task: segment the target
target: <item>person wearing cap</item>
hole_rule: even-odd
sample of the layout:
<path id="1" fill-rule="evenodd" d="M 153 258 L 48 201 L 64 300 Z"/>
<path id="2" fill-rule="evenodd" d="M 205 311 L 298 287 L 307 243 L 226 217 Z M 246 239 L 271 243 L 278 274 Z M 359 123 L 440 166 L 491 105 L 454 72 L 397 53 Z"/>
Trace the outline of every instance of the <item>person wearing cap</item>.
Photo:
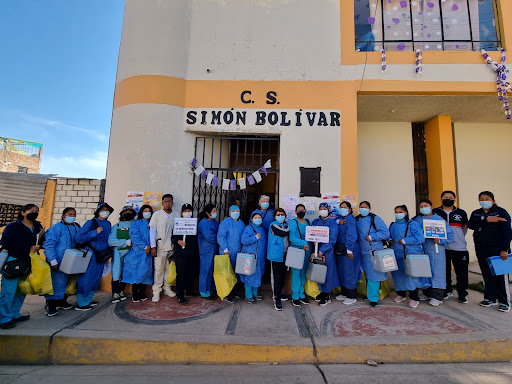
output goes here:
<path id="1" fill-rule="evenodd" d="M 219 252 L 230 255 L 229 256 L 234 270 L 236 266 L 236 258 L 241 249 L 241 240 L 245 227 L 244 223 L 239 219 L 240 215 L 240 209 L 236 204 L 229 207 L 229 217 L 227 217 L 220 223 L 217 237 L 217 241 L 219 245 Z M 224 300 L 225 302 L 232 303 L 234 302 L 232 295 L 228 295 Z"/>
<path id="2" fill-rule="evenodd" d="M 197 234 L 195 235 L 172 235 L 172 241 L 174 245 L 174 253 L 176 268 L 176 294 L 180 304 L 187 304 L 188 302 L 185 298 L 185 293 L 189 296 L 198 296 L 199 294 L 194 291 L 195 272 L 197 269 L 199 255 Z M 193 209 L 191 204 L 183 204 L 181 211 L 181 217 L 186 218 L 192 218 L 193 214 Z"/>
<path id="3" fill-rule="evenodd" d="M 256 212 L 260 214 L 263 221 L 262 226 L 267 234 L 271 224 L 274 220 L 274 209 L 269 208 L 270 204 L 270 197 L 266 195 L 262 195 L 260 198 L 258 203 L 259 209 L 254 210 L 251 214 L 251 218 Z"/>
<path id="4" fill-rule="evenodd" d="M 114 250 L 114 255 L 112 259 L 111 273 L 112 277 L 112 303 L 117 303 L 127 299 L 123 292 L 127 284 L 121 282 L 122 273 L 126 256 L 131 249 L 132 243 L 130 239 L 129 230 L 134 221 L 136 214 L 135 210 L 130 206 L 125 206 L 120 213 L 119 222 L 113 226 L 107 242 Z"/>
<path id="5" fill-rule="evenodd" d="M 170 297 L 174 297 L 177 295 L 171 289 L 167 281 L 167 276 L 169 268 L 169 264 L 168 257 L 172 255 L 174 246 L 171 240 L 174 226 L 174 219 L 180 217 L 180 213 L 172 209 L 174 204 L 173 197 L 170 193 L 162 196 L 162 205 L 163 209 L 155 212 L 151 218 L 149 225 L 150 229 L 150 236 L 151 254 L 154 258 L 154 278 L 152 290 L 153 294 L 152 302 L 159 302 L 161 292 Z"/>
<path id="6" fill-rule="evenodd" d="M 100 203 L 95 211 L 93 220 L 88 220 L 78 232 L 76 239 L 77 243 L 88 244 L 86 249 L 94 253 L 93 248 L 99 252 L 109 249 L 108 240 L 111 230 L 111 224 L 107 219 L 114 210 L 108 203 Z M 77 281 L 77 305 L 74 310 L 81 311 L 90 311 L 99 302 L 92 300 L 95 293 L 100 283 L 105 263 L 99 263 L 93 253 L 86 272 L 78 276 Z"/>

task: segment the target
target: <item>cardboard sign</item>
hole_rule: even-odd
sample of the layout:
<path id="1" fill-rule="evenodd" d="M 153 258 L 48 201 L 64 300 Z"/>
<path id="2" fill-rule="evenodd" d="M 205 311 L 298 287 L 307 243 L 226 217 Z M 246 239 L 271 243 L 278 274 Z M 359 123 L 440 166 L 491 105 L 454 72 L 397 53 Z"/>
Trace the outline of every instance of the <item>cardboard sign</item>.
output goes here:
<path id="1" fill-rule="evenodd" d="M 423 224 L 424 234 L 425 238 L 432 238 L 447 239 L 446 222 L 443 220 L 434 220 L 424 219 Z"/>
<path id="2" fill-rule="evenodd" d="M 319 243 L 328 243 L 329 241 L 329 227 L 317 226 L 307 226 L 306 229 L 306 238 L 305 236 L 306 241 L 314 242 Z"/>
<path id="3" fill-rule="evenodd" d="M 197 233 L 197 218 L 177 218 L 174 220 L 174 224 L 173 235 L 196 235 Z"/>

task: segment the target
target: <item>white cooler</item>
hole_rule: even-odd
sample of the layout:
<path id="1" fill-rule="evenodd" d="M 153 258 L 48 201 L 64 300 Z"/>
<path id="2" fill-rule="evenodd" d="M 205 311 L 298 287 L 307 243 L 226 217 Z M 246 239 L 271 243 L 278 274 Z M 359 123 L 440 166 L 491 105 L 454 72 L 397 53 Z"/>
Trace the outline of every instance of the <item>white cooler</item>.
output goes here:
<path id="1" fill-rule="evenodd" d="M 408 276 L 415 277 L 432 277 L 432 274 L 430 264 L 429 256 L 424 254 L 406 254 L 404 261 L 405 267 L 405 271 Z"/>
<path id="2" fill-rule="evenodd" d="M 0 252 L 0 269 L 1 271 L 4 265 L 7 260 L 8 256 L 8 251 L 5 249 Z"/>
<path id="3" fill-rule="evenodd" d="M 305 251 L 306 250 L 293 247 L 288 247 L 285 263 L 285 266 L 301 270 L 303 268 L 304 264 L 305 255 Z"/>
<path id="4" fill-rule="evenodd" d="M 390 272 L 398 270 L 398 267 L 393 249 L 387 248 L 389 249 L 382 249 L 376 250 L 372 252 L 372 258 L 371 256 L 373 266 L 375 270 L 384 273 Z"/>
<path id="5" fill-rule="evenodd" d="M 67 274 L 80 274 L 86 272 L 93 253 L 92 251 L 85 251 L 74 249 L 67 249 L 64 254 L 62 261 L 60 264 L 59 270 Z"/>
<path id="6" fill-rule="evenodd" d="M 306 278 L 313 282 L 315 282 L 319 284 L 324 284 L 326 280 L 327 270 L 327 266 L 324 264 L 318 264 L 312 263 L 310 262 L 307 268 L 306 273 Z"/>
<path id="7" fill-rule="evenodd" d="M 235 273 L 239 274 L 248 275 L 253 275 L 256 271 L 256 255 L 247 253 L 238 253 L 236 261 Z"/>

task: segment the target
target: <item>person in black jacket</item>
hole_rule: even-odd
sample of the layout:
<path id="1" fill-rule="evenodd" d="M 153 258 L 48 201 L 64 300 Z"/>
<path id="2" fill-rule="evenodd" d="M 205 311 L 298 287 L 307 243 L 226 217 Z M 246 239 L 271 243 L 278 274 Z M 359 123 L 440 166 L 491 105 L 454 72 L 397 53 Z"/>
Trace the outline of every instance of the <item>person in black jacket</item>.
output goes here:
<path id="1" fill-rule="evenodd" d="M 188 302 L 185 298 L 185 290 L 188 296 L 197 296 L 199 295 L 194 289 L 195 272 L 197 268 L 198 250 L 198 242 L 197 235 L 173 235 L 171 238 L 173 244 L 175 245 L 174 250 L 174 254 L 176 269 L 176 294 L 180 304 L 187 304 Z M 183 204 L 181 212 L 181 216 L 184 218 L 192 218 L 192 206 L 189 204 Z"/>
<path id="2" fill-rule="evenodd" d="M 470 229 L 474 230 L 474 240 L 476 253 L 483 277 L 485 286 L 484 299 L 480 304 L 481 306 L 488 307 L 499 304 L 498 310 L 505 312 L 509 312 L 510 308 L 510 296 L 508 275 L 493 276 L 490 270 L 488 263 L 487 258 L 494 256 L 500 256 L 503 260 L 507 260 L 510 252 L 510 243 L 512 239 L 511 218 L 506 210 L 496 205 L 493 192 L 485 191 L 479 194 L 481 208 L 472 212 L 468 225 Z"/>
<path id="3" fill-rule="evenodd" d="M 1 243 L 3 248 L 8 250 L 8 257 L 6 265 L 10 262 L 14 262 L 21 259 L 30 263 L 30 253 L 36 252 L 40 249 L 37 245 L 38 236 L 42 230 L 42 224 L 36 220 L 38 215 L 39 209 L 35 204 L 28 204 L 23 206 L 17 220 L 7 225 L 3 233 Z M 7 279 L 2 272 L 1 290 L 0 295 L 0 329 L 6 329 L 15 327 L 17 322 L 25 321 L 29 319 L 30 315 L 21 316 L 20 312 L 26 295 L 22 294 L 17 295 L 16 292 L 19 278 Z"/>

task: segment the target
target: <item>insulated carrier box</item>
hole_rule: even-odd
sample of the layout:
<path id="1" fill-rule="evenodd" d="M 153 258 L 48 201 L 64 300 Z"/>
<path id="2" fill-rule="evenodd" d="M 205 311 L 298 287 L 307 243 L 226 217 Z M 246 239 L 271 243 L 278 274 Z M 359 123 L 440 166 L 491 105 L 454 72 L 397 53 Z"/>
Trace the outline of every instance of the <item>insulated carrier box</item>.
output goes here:
<path id="1" fill-rule="evenodd" d="M 512 254 L 508 254 L 508 260 L 502 260 L 500 256 L 495 256 L 487 258 L 490 269 L 493 276 L 497 276 L 501 275 L 512 274 Z"/>
<path id="2" fill-rule="evenodd" d="M 85 251 L 74 249 L 67 249 L 64 254 L 62 261 L 60 264 L 59 270 L 67 274 L 80 274 L 86 272 L 93 253 L 92 251 Z"/>
<path id="3" fill-rule="evenodd" d="M 384 273 L 390 272 L 398 270 L 398 267 L 393 249 L 380 249 L 372 252 L 372 263 L 375 270 Z"/>
<path id="4" fill-rule="evenodd" d="M 1 271 L 3 267 L 7 260 L 8 256 L 8 251 L 4 249 L 5 250 L 0 251 L 0 269 Z"/>
<path id="5" fill-rule="evenodd" d="M 407 254 L 404 259 L 405 271 L 408 276 L 415 277 L 432 277 L 432 274 L 430 264 L 429 256 L 422 254 Z"/>
<path id="6" fill-rule="evenodd" d="M 306 278 L 313 282 L 315 282 L 319 284 L 324 284 L 326 280 L 327 268 L 328 267 L 324 264 L 318 264 L 314 262 L 313 263 L 309 263 L 308 267 L 306 271 Z"/>
<path id="7" fill-rule="evenodd" d="M 256 255 L 248 253 L 238 253 L 236 261 L 235 273 L 240 274 L 247 275 L 251 275 L 255 273 L 256 269 Z"/>
<path id="8" fill-rule="evenodd" d="M 285 263 L 285 266 L 297 269 L 302 269 L 304 265 L 305 254 L 305 250 L 293 247 L 288 247 Z"/>

